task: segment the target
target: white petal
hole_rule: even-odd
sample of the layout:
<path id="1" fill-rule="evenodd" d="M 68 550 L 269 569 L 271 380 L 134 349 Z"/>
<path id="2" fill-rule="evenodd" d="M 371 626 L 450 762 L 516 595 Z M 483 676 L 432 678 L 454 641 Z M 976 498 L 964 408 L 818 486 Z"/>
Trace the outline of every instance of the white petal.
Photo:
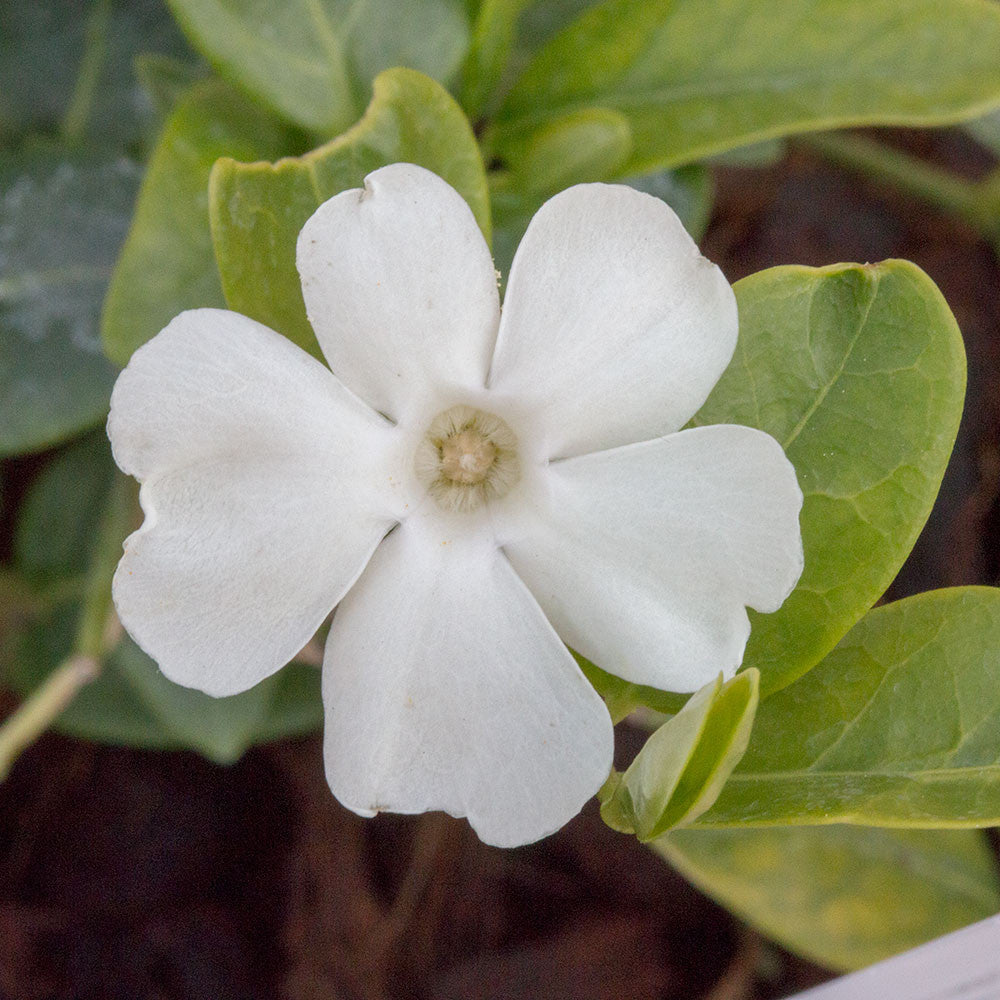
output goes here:
<path id="1" fill-rule="evenodd" d="M 119 467 L 141 480 L 146 523 L 128 539 L 114 582 L 115 602 L 124 626 L 173 681 L 219 696 L 244 690 L 280 668 L 303 646 L 363 568 L 393 520 L 379 491 L 378 478 L 393 431 L 385 421 L 351 396 L 323 366 L 279 335 L 242 315 L 204 308 L 182 314 L 135 354 L 115 385 L 108 431 Z"/>
<path id="2" fill-rule="evenodd" d="M 530 224 L 513 260 L 489 382 L 491 387 L 534 402 L 544 412 L 550 457 L 564 457 L 651 438 L 680 429 L 699 408 L 733 356 L 738 325 L 734 293 L 719 269 L 704 258 L 672 210 L 663 201 L 625 186 L 588 184 L 571 188 L 546 201 Z"/>
<path id="3" fill-rule="evenodd" d="M 731 676 L 740 664 L 749 630 L 745 604 L 763 612 L 776 610 L 792 590 L 802 570 L 803 559 L 798 517 L 802 499 L 793 468 L 775 440 L 761 431 L 731 424 L 691 429 L 657 440 L 558 462 L 549 467 L 549 496 L 536 508 L 530 527 L 525 517 L 521 536 L 507 540 L 505 551 L 559 633 L 570 646 L 606 670 L 633 682 L 676 691 L 694 691 L 720 672 Z"/>
<path id="4" fill-rule="evenodd" d="M 446 385 L 481 388 L 484 384 L 498 323 L 499 303 L 495 273 L 489 250 L 468 205 L 454 189 L 428 170 L 409 164 L 393 164 L 369 174 L 364 189 L 347 190 L 324 203 L 303 227 L 298 240 L 297 259 L 308 316 L 332 370 L 350 388 L 379 411 L 399 420 L 413 400 Z"/>
<path id="5" fill-rule="evenodd" d="M 485 541 L 437 539 L 414 519 L 404 523 L 382 543 L 362 577 L 337 609 L 327 644 L 323 678 L 326 774 L 333 792 L 344 805 L 364 815 L 384 810 L 408 813 L 439 809 L 468 819 L 483 841 L 503 847 L 528 843 L 559 829 L 605 781 L 611 766 L 613 735 L 608 712 L 501 553 Z"/>

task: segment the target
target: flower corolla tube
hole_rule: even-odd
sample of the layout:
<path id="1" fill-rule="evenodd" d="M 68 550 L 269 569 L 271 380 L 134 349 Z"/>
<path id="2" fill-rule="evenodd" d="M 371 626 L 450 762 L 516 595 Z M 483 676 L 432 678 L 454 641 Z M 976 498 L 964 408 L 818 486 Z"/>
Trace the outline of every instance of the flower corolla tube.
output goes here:
<path id="1" fill-rule="evenodd" d="M 609 714 L 567 647 L 627 681 L 683 693 L 739 668 L 749 632 L 747 605 L 765 613 L 780 607 L 801 573 L 800 488 L 779 443 L 762 431 L 737 425 L 688 426 L 735 353 L 738 325 L 735 295 L 719 269 L 705 259 L 666 203 L 626 186 L 585 183 L 547 200 L 530 223 L 511 267 L 502 313 L 493 260 L 472 213 L 458 192 L 423 167 L 394 163 L 320 206 L 298 236 L 297 261 L 307 313 L 329 368 L 263 324 L 233 312 L 206 308 L 182 313 L 134 355 L 114 387 L 108 430 L 117 464 L 142 483 L 143 526 L 128 538 L 113 586 L 120 621 L 169 679 L 218 697 L 244 691 L 278 670 L 305 645 L 335 607 L 322 666 L 325 770 L 335 797 L 356 813 L 444 811 L 467 818 L 484 842 L 508 846 L 531 842 L 561 827 L 604 782 L 611 768 L 613 733 Z"/>

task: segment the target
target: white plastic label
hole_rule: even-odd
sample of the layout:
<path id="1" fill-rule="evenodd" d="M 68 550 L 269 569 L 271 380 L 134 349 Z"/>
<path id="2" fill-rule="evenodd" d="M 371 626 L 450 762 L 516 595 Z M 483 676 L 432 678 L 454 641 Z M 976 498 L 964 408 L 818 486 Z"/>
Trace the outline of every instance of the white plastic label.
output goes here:
<path id="1" fill-rule="evenodd" d="M 1000 1000 L 1000 914 L 933 941 L 903 954 L 842 978 L 798 994 L 789 1000 Z"/>

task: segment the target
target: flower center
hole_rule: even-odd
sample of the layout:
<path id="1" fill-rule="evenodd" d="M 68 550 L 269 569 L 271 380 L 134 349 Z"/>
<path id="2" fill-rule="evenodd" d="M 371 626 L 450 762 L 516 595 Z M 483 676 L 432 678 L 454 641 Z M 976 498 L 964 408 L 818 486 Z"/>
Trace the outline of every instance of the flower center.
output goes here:
<path id="1" fill-rule="evenodd" d="M 489 500 L 502 498 L 520 478 L 516 437 L 507 424 L 497 416 L 465 405 L 458 405 L 438 414 L 430 424 L 417 450 L 415 467 L 418 478 L 442 508 L 452 511 L 469 511 L 477 509 Z"/>

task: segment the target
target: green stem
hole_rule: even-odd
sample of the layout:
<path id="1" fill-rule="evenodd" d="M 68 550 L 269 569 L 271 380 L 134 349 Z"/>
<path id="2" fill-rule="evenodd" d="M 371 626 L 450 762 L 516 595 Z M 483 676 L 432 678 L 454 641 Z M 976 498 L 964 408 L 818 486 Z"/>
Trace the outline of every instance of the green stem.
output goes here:
<path id="1" fill-rule="evenodd" d="M 61 133 L 66 140 L 73 141 L 82 138 L 92 109 L 94 95 L 104 60 L 111 9 L 111 0 L 96 0 L 88 18 L 85 31 L 84 51 L 73 92 L 61 124 Z"/>
<path id="2" fill-rule="evenodd" d="M 797 138 L 798 144 L 817 153 L 832 162 L 889 184 L 934 206 L 964 219 L 992 241 L 1000 241 L 1000 169 L 979 182 L 969 181 L 899 150 L 856 134 L 835 132 L 804 135 Z"/>
<path id="3" fill-rule="evenodd" d="M 99 675 L 105 658 L 118 642 L 119 628 L 112 606 L 111 583 L 115 567 L 121 554 L 121 544 L 131 525 L 134 506 L 132 486 L 124 477 L 118 476 L 110 492 L 100 524 L 95 552 L 86 580 L 80 617 L 72 652 L 0 727 L 0 781 L 4 780 L 17 757 L 43 734 L 73 700 L 80 689 Z"/>

